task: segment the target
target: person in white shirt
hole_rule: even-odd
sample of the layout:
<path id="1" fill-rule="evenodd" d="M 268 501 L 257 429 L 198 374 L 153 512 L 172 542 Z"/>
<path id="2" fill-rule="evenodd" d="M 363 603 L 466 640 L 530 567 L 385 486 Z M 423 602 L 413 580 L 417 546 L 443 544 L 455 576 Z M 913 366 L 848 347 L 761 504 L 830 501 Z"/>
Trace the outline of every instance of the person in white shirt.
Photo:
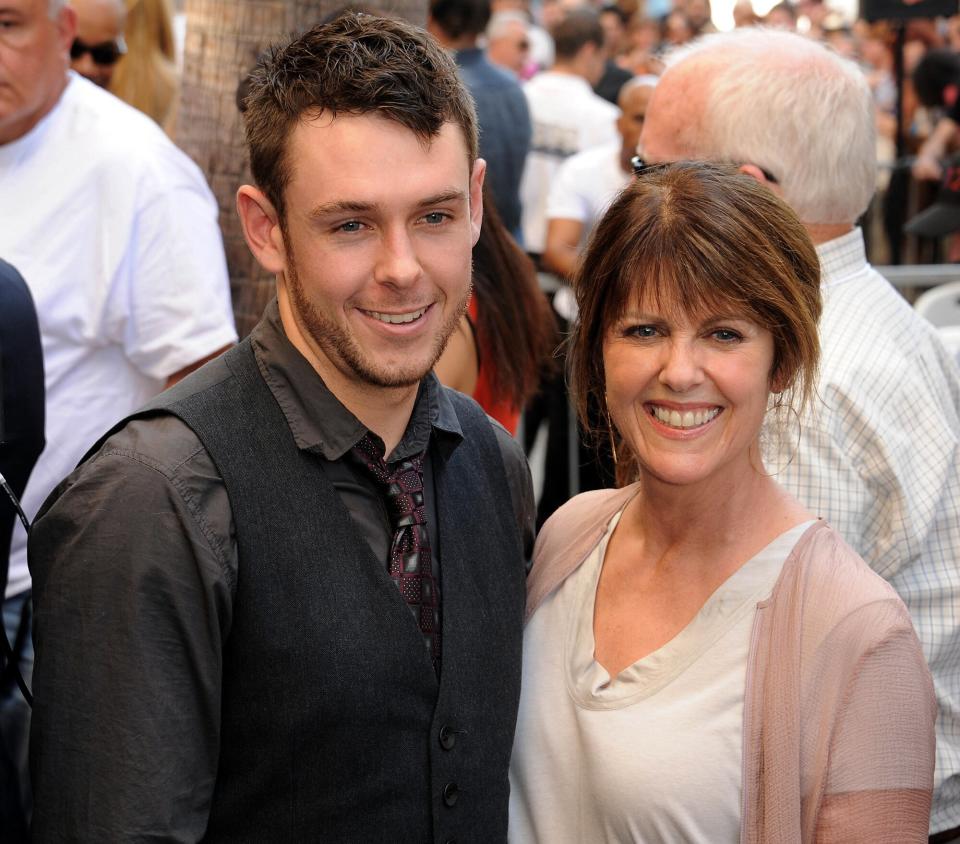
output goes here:
<path id="1" fill-rule="evenodd" d="M 937 841 L 960 840 L 960 425 L 960 371 L 931 326 L 866 261 L 862 232 L 854 225 L 870 201 L 875 186 L 874 123 L 870 89 L 860 69 L 819 44 L 792 33 L 745 29 L 708 36 L 674 54 L 651 99 L 639 148 L 647 164 L 692 159 L 728 162 L 768 185 L 794 208 L 816 245 L 821 264 L 824 305 L 821 327 L 823 351 L 815 404 L 799 421 L 798 436 L 767 463 L 776 478 L 812 512 L 827 519 L 866 562 L 895 588 L 910 611 L 934 679 L 938 701 L 936 777 L 930 832 L 946 835 Z"/>
<path id="2" fill-rule="evenodd" d="M 601 77 L 605 64 L 604 35 L 596 12 L 588 8 L 579 8 L 569 11 L 552 31 L 556 50 L 556 60 L 552 68 L 534 77 L 524 85 L 533 127 L 533 136 L 520 187 L 523 210 L 522 223 L 523 245 L 530 254 L 541 256 L 545 248 L 547 198 L 558 169 L 564 160 L 577 152 L 617 140 L 616 123 L 620 110 L 592 92 L 592 87 Z"/>
<path id="3" fill-rule="evenodd" d="M 617 123 L 620 141 L 584 151 L 566 160 L 561 166 L 548 197 L 546 246 L 543 257 L 544 267 L 566 278 L 571 276 L 590 232 L 616 196 L 628 183 L 633 172 L 631 162 L 636 150 L 648 103 L 657 79 L 652 75 L 632 78 L 622 86 L 617 100 L 621 113 Z"/>
<path id="4" fill-rule="evenodd" d="M 46 449 L 36 464 L 23 497 L 24 510 L 31 518 L 54 486 L 71 471 L 85 452 L 108 428 L 167 386 L 236 341 L 217 205 L 198 167 L 147 117 L 67 68 L 76 32 L 76 12 L 62 0 L 3 0 L 0 21 L 0 256 L 19 268 L 36 303 L 44 355 L 46 390 Z M 17 528 L 12 543 L 3 617 L 9 640 L 22 628 L 29 630 L 31 578 L 27 568 L 25 532 Z M 17 691 L 15 700 L 2 702 L 2 738 L 16 751 L 26 785 L 27 706 Z M 33 665 L 29 634 L 19 662 L 28 679 Z"/>

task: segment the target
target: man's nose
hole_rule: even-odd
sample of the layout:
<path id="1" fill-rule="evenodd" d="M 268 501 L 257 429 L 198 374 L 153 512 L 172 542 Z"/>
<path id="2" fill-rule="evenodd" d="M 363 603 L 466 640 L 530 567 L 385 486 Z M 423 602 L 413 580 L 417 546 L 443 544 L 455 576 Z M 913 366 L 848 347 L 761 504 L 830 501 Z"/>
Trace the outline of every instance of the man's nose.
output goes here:
<path id="1" fill-rule="evenodd" d="M 409 286 L 420 277 L 422 270 L 415 246 L 409 232 L 404 227 L 385 231 L 380 244 L 380 250 L 374 274 L 375 280 L 379 283 L 403 287 Z"/>

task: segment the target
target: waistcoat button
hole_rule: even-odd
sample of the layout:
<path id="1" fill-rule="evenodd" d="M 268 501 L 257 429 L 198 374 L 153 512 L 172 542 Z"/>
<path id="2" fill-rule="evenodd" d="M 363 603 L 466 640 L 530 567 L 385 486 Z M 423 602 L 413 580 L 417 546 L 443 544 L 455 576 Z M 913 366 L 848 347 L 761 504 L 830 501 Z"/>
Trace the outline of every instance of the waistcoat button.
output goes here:
<path id="1" fill-rule="evenodd" d="M 443 749 L 448 751 L 453 749 L 456 743 L 456 736 L 455 731 L 446 725 L 443 725 L 439 732 L 439 741 L 440 745 Z"/>
<path id="2" fill-rule="evenodd" d="M 444 786 L 442 794 L 445 805 L 452 808 L 457 802 L 459 795 L 459 791 L 456 783 L 450 782 Z"/>

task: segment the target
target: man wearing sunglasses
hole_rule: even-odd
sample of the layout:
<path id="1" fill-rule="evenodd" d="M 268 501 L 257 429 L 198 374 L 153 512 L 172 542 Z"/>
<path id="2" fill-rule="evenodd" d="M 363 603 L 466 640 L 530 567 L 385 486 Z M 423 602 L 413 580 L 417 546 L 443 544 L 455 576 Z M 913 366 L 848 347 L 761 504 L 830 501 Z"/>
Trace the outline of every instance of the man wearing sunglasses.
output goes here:
<path id="1" fill-rule="evenodd" d="M 767 465 L 808 509 L 827 519 L 872 568 L 891 583 L 909 609 L 935 681 L 939 706 L 931 842 L 960 841 L 960 588 L 956 567 L 960 554 L 960 372 L 934 330 L 867 261 L 862 233 L 856 224 L 872 199 L 876 182 L 874 110 L 869 87 L 859 67 L 813 41 L 791 33 L 743 28 L 734 32 L 708 36 L 672 56 L 649 105 L 639 147 L 644 160 L 634 163 L 640 179 L 647 167 L 687 158 L 732 162 L 785 199 L 794 208 L 817 247 L 822 270 L 823 310 L 820 326 L 822 352 L 817 398 Z"/>
<path id="2" fill-rule="evenodd" d="M 77 14 L 77 32 L 70 48 L 71 68 L 75 71 L 101 87 L 108 87 L 117 63 L 126 51 L 123 35 L 126 12 L 123 0 L 71 0 L 70 4 Z"/>

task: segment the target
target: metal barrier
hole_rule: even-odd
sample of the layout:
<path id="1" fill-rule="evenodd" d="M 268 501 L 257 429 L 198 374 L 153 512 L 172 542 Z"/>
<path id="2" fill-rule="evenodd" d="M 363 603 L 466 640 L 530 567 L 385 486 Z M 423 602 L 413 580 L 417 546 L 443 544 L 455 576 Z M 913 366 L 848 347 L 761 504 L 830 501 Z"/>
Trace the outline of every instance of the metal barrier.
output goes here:
<path id="1" fill-rule="evenodd" d="M 901 289 L 920 288 L 929 288 L 947 282 L 960 280 L 960 264 L 917 264 L 919 265 L 876 266 L 875 269 L 896 287 Z"/>

